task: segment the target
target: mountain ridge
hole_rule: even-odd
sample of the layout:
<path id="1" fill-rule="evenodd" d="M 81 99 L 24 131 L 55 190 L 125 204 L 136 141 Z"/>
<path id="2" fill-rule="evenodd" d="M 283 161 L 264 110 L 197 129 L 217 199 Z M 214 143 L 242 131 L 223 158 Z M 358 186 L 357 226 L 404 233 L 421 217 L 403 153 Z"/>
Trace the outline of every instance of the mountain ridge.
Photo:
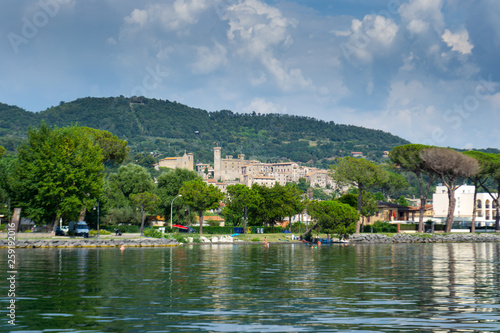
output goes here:
<path id="1" fill-rule="evenodd" d="M 331 163 L 331 158 L 351 155 L 351 151 L 359 151 L 369 158 L 374 160 L 381 159 L 384 151 L 389 151 L 395 146 L 410 142 L 384 131 L 357 126 L 338 124 L 308 117 L 279 114 L 235 113 L 229 110 L 209 111 L 191 107 L 174 101 L 137 97 L 128 98 L 121 97 L 83 97 L 70 102 L 65 102 L 38 112 L 27 111 L 18 107 L 0 103 L 0 145 L 11 151 L 25 138 L 27 130 L 30 126 L 38 126 L 43 119 L 48 125 L 61 127 L 76 124 L 109 131 L 120 138 L 128 141 L 133 153 L 154 151 L 159 156 L 177 156 L 185 151 L 194 152 L 197 162 L 212 162 L 212 147 L 217 144 L 223 147 L 223 154 L 244 154 L 251 158 L 259 158 L 264 161 L 291 160 L 304 163 Z"/>

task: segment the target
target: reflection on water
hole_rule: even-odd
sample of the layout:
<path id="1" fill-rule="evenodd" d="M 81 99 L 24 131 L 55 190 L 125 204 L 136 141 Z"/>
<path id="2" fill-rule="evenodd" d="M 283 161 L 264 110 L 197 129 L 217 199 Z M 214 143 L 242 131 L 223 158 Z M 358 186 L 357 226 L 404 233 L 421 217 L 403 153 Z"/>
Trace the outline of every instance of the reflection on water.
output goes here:
<path id="1" fill-rule="evenodd" d="M 122 252 L 116 249 L 17 249 L 17 327 L 7 324 L 7 282 L 1 285 L 2 318 L 0 331 L 135 332 L 381 332 L 500 332 L 500 263 L 500 244 L 482 243 L 478 244 L 414 244 L 339 246 L 323 246 L 317 249 L 298 244 L 275 245 L 267 249 L 260 245 L 201 245 L 151 249 L 127 249 Z M 7 275 L 6 260 L 0 262 L 1 274 Z M 7 258 L 6 250 L 1 250 L 0 255 Z"/>

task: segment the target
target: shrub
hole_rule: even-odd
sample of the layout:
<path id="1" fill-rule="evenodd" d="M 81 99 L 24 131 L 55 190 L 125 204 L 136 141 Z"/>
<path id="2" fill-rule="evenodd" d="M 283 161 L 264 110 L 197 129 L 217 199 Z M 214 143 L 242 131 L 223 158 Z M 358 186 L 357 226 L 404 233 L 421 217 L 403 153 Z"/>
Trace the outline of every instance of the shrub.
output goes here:
<path id="1" fill-rule="evenodd" d="M 278 227 L 274 226 L 276 227 L 265 227 L 264 229 L 264 233 L 281 233 L 281 232 L 286 229 L 284 229 L 281 227 L 280 226 Z"/>
<path id="2" fill-rule="evenodd" d="M 209 226 L 213 227 L 217 227 L 221 224 L 219 222 L 215 220 L 209 219 L 208 221 L 207 219 L 207 224 L 208 222 Z"/>
<path id="3" fill-rule="evenodd" d="M 262 240 L 259 238 L 252 238 L 251 241 L 254 242 L 258 242 Z"/>
<path id="4" fill-rule="evenodd" d="M 109 235 L 112 233 L 110 232 L 109 231 L 104 229 L 100 229 L 99 232 L 100 235 Z M 97 235 L 97 230 L 96 230 L 93 229 L 89 231 L 89 235 L 93 236 Z"/>
<path id="5" fill-rule="evenodd" d="M 174 239 L 178 241 L 180 243 L 187 243 L 188 241 L 186 236 L 179 234 L 170 234 L 169 236 L 170 238 L 168 239 Z"/>
<path id="6" fill-rule="evenodd" d="M 138 233 L 139 231 L 139 226 L 135 225 L 107 225 L 102 228 L 111 232 L 114 233 L 115 229 L 115 228 L 119 230 L 123 233 Z"/>
<path id="7" fill-rule="evenodd" d="M 220 235 L 229 234 L 233 234 L 234 232 L 234 227 L 230 226 L 221 227 L 219 226 L 204 226 L 203 229 L 203 234 L 222 234 Z M 197 233 L 199 233 L 199 226 L 193 226 Z"/>
<path id="8" fill-rule="evenodd" d="M 371 232 L 373 226 L 373 232 L 376 233 L 396 233 L 397 231 L 397 226 L 386 222 L 381 221 L 377 221 L 372 225 L 368 225 L 364 227 L 363 231 L 366 232 Z"/>
<path id="9" fill-rule="evenodd" d="M 163 234 L 158 229 L 151 227 L 149 228 L 144 228 L 143 231 L 143 235 L 146 237 L 159 238 L 163 238 Z"/>
<path id="10" fill-rule="evenodd" d="M 418 223 L 416 224 L 401 224 L 400 226 L 400 230 L 408 230 L 417 231 L 418 229 Z"/>

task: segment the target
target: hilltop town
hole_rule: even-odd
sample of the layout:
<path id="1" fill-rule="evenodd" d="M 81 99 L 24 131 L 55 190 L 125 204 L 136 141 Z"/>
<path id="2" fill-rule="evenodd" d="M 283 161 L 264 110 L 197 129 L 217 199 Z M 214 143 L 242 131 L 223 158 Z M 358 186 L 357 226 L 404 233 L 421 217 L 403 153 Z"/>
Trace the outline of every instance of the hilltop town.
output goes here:
<path id="1" fill-rule="evenodd" d="M 230 155 L 222 156 L 222 148 L 218 146 L 213 148 L 214 155 L 213 160 L 213 165 L 202 163 L 194 164 L 194 154 L 190 153 L 186 153 L 180 157 L 170 157 L 162 159 L 154 166 L 158 169 L 161 168 L 184 168 L 190 170 L 195 170 L 206 182 L 219 188 L 222 192 L 226 192 L 226 186 L 234 184 L 243 184 L 249 187 L 255 184 L 271 187 L 276 183 L 283 185 L 292 182 L 298 182 L 300 178 L 304 178 L 313 187 L 318 187 L 324 189 L 327 193 L 334 187 L 334 183 L 326 170 L 312 167 L 302 166 L 295 162 L 266 163 L 256 160 L 246 160 L 244 154 L 238 154 L 237 159 Z"/>

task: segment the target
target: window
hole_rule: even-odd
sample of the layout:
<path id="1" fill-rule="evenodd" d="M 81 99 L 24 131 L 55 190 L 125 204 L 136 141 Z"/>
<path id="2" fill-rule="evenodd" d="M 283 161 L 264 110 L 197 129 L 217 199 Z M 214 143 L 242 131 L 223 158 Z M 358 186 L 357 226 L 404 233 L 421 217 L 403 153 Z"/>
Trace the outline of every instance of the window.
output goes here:
<path id="1" fill-rule="evenodd" d="M 482 208 L 482 204 L 481 200 L 477 200 L 476 204 L 476 208 L 481 209 Z"/>

